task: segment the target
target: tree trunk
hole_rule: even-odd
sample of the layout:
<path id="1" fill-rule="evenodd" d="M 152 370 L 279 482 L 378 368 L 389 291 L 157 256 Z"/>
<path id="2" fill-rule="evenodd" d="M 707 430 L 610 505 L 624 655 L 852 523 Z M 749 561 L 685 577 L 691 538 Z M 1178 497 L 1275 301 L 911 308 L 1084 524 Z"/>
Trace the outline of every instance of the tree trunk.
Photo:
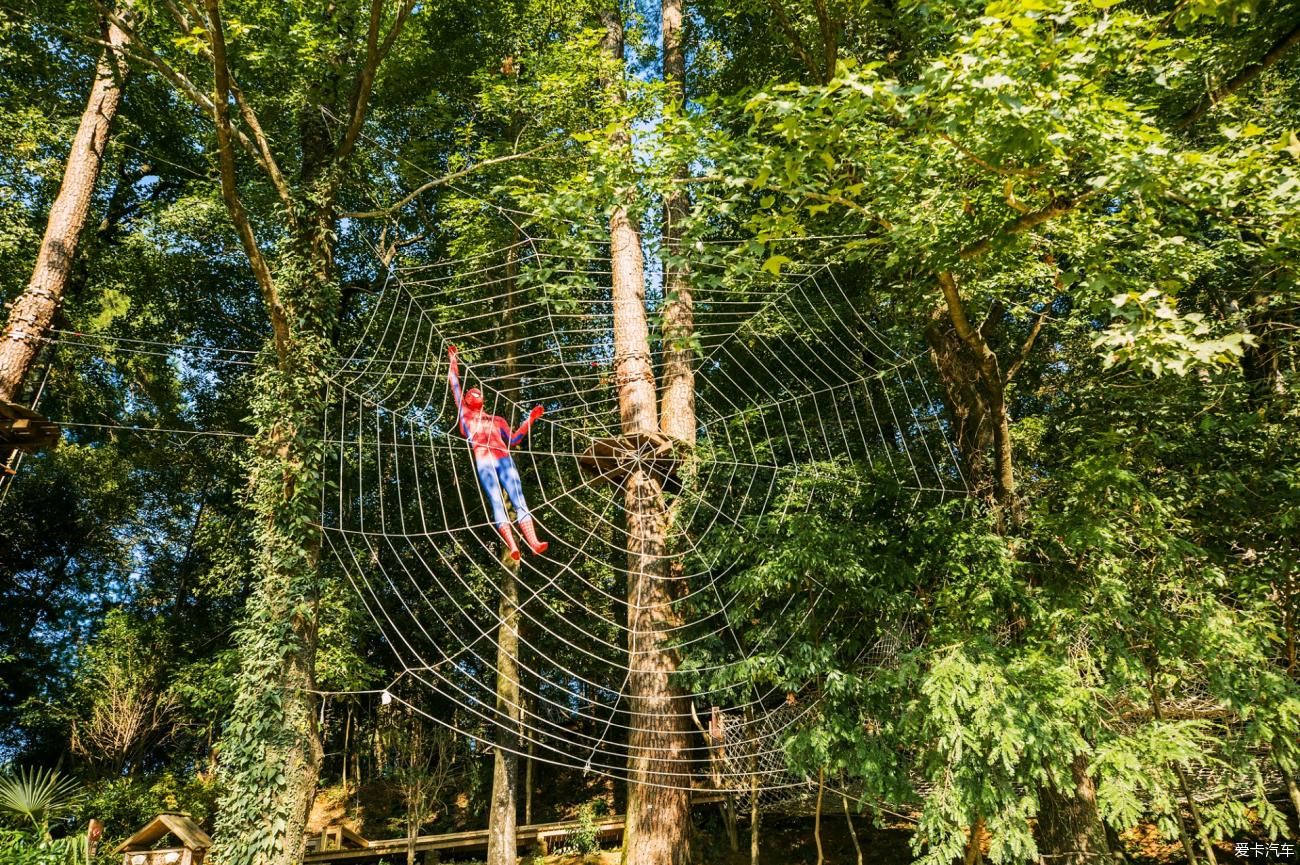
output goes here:
<path id="1" fill-rule="evenodd" d="M 322 756 L 315 689 L 321 539 L 317 525 L 322 477 L 321 452 L 311 441 L 321 428 L 328 342 L 325 328 L 305 328 L 285 339 L 286 355 L 259 375 L 254 413 L 257 429 L 252 485 L 253 508 L 260 524 L 256 562 L 261 573 L 238 637 L 241 665 L 234 709 L 222 742 L 224 792 L 216 832 L 224 865 L 300 865 L 305 848 L 305 829 L 314 799 Z M 286 307 L 300 322 L 327 321 L 338 294 L 335 285 L 316 281 L 319 266 L 304 268 L 302 283 L 285 292 Z"/>
<path id="2" fill-rule="evenodd" d="M 1002 307 L 995 302 L 980 327 L 971 326 L 954 277 L 949 271 L 937 276 L 944 301 L 933 311 L 925 336 L 944 389 L 945 405 L 952 421 L 971 494 L 987 500 L 997 511 L 999 532 L 1005 534 L 1015 531 L 1020 522 L 1021 510 L 1014 477 L 1014 456 L 1006 389 L 1011 377 L 1032 347 L 1042 321 L 1037 323 L 1006 373 L 987 339 L 1002 317 Z M 1105 829 L 1098 813 L 1086 756 L 1079 754 L 1072 761 L 1072 782 L 1060 791 L 1048 783 L 1039 787 L 1039 844 L 1042 854 L 1056 865 L 1081 865 L 1110 858 Z"/>
<path id="3" fill-rule="evenodd" d="M 978 865 L 982 860 L 982 848 L 984 832 L 984 822 L 982 817 L 977 817 L 971 826 L 965 855 L 963 861 L 965 865 Z"/>
<path id="4" fill-rule="evenodd" d="M 522 706 L 519 693 L 518 632 L 519 625 L 517 563 L 512 561 L 503 567 L 502 596 L 499 604 L 501 621 L 498 632 L 496 708 L 503 725 L 499 733 L 499 746 L 494 749 L 494 768 L 488 831 L 487 865 L 514 865 L 517 853 L 516 829 L 518 785 L 518 753 L 522 720 Z"/>
<path id="5" fill-rule="evenodd" d="M 932 361 L 944 391 L 944 402 L 962 464 L 966 484 L 975 497 L 989 500 L 992 496 L 992 478 L 989 458 L 992 442 L 991 411 L 979 382 L 978 368 L 969 357 L 969 349 L 952 326 L 944 307 L 937 307 L 924 333 Z"/>
<path id="6" fill-rule="evenodd" d="M 625 479 L 628 563 L 629 717 L 629 785 L 623 861 L 626 865 L 686 865 L 690 860 L 690 782 L 686 712 L 671 680 L 678 667 L 677 653 L 669 646 L 669 632 L 681 623 L 673 605 L 665 541 L 667 516 L 660 481 L 644 469 L 634 468 Z M 620 201 L 609 216 L 614 326 L 614 363 L 622 435 L 631 436 L 659 433 L 655 383 L 651 362 L 644 290 L 644 265 L 639 233 Z M 601 13 L 606 32 L 602 47 L 613 68 L 622 68 L 623 30 L 621 15 L 615 8 Z M 607 97 L 617 105 L 624 100 L 621 71 L 604 81 Z M 630 138 L 626 129 L 615 132 L 612 141 L 631 163 Z"/>
<path id="7" fill-rule="evenodd" d="M 1072 762 L 1070 783 L 1060 790 L 1051 785 L 1043 785 L 1038 790 L 1040 802 L 1038 830 L 1040 853 L 1054 865 L 1099 865 L 1110 860 L 1110 855 L 1104 827 L 1097 810 L 1094 785 L 1088 770 L 1088 760 L 1082 755 L 1077 755 Z"/>
<path id="8" fill-rule="evenodd" d="M 824 767 L 818 773 L 818 790 L 816 800 L 814 820 L 814 836 L 817 854 L 817 865 L 823 865 L 825 860 L 821 835 L 821 823 L 824 789 Z"/>
<path id="9" fill-rule="evenodd" d="M 1294 775 L 1284 769 L 1282 769 L 1286 782 L 1289 798 L 1293 809 L 1297 830 L 1300 831 L 1300 787 Z"/>
<path id="10" fill-rule="evenodd" d="M 68 155 L 59 192 L 49 212 L 46 228 L 30 280 L 24 292 L 15 299 L 0 339 L 0 399 L 17 402 L 23 384 L 37 356 L 65 294 L 72 271 L 77 246 L 90 209 L 111 127 L 122 98 L 122 84 L 128 70 L 121 50 L 129 38 L 119 27 L 107 22 L 107 40 L 114 48 L 106 48 L 97 62 L 94 82 Z"/>
<path id="11" fill-rule="evenodd" d="M 521 744 L 523 716 L 520 688 L 518 582 L 519 563 L 503 557 L 496 668 L 496 708 L 502 727 L 499 733 L 499 747 L 494 749 L 494 767 L 488 830 L 487 865 L 515 865 L 517 853 L 518 752 Z M 503 300 L 502 321 L 506 336 L 503 393 L 509 403 L 518 402 L 520 385 L 517 357 L 517 329 L 514 316 L 515 290 L 518 267 L 513 242 L 506 261 L 506 288 Z M 514 242 L 519 242 L 516 228 Z"/>
<path id="12" fill-rule="evenodd" d="M 1170 767 L 1179 781 L 1179 785 L 1189 811 L 1198 838 L 1203 845 L 1209 865 L 1216 865 L 1216 859 L 1211 841 L 1206 831 L 1188 779 L 1182 767 L 1176 763 L 1171 763 Z M 1154 671 L 1151 675 L 1150 692 L 1153 718 L 1158 722 L 1163 722 L 1164 718 L 1161 696 Z M 1190 840 L 1179 816 L 1179 827 L 1189 861 L 1189 865 L 1195 865 L 1195 857 Z"/>
<path id="13" fill-rule="evenodd" d="M 724 822 L 724 827 L 727 834 L 730 853 L 735 854 L 739 852 L 739 839 L 737 827 L 734 795 L 730 792 L 726 792 L 721 803 L 721 809 Z"/>
<path id="14" fill-rule="evenodd" d="M 534 758 L 535 746 L 534 742 L 530 739 L 527 746 L 527 754 L 525 777 L 524 812 L 524 825 L 533 825 L 533 803 L 535 762 Z"/>
<path id="15" fill-rule="evenodd" d="M 684 186 L 678 185 L 665 196 L 663 236 L 665 255 L 663 266 L 664 280 L 664 302 L 661 331 L 663 345 L 661 423 L 663 434 L 692 446 L 696 439 L 695 396 L 693 365 L 694 315 L 692 294 L 685 263 L 680 260 L 682 227 L 689 211 L 689 201 Z M 680 112 L 685 100 L 685 56 L 682 43 L 683 0 L 662 0 L 663 76 L 669 95 L 669 112 Z M 677 180 L 688 177 L 688 167 L 682 164 L 674 173 Z"/>
<path id="16" fill-rule="evenodd" d="M 856 856 L 856 861 L 857 865 L 863 865 L 864 861 L 863 852 L 853 820 L 848 798 L 846 794 L 841 792 L 842 802 L 849 834 L 853 844 Z"/>

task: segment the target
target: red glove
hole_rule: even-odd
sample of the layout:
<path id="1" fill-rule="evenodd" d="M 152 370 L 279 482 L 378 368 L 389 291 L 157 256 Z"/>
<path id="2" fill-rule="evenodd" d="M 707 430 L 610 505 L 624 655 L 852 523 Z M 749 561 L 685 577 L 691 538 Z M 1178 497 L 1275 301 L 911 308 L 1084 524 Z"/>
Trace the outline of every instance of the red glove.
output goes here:
<path id="1" fill-rule="evenodd" d="M 544 408 L 541 404 L 537 405 L 531 410 L 529 418 L 530 422 L 536 420 L 544 414 Z"/>
<path id="2" fill-rule="evenodd" d="M 457 358 L 458 352 L 458 348 L 454 345 L 450 345 L 448 349 L 449 356 L 453 359 Z"/>

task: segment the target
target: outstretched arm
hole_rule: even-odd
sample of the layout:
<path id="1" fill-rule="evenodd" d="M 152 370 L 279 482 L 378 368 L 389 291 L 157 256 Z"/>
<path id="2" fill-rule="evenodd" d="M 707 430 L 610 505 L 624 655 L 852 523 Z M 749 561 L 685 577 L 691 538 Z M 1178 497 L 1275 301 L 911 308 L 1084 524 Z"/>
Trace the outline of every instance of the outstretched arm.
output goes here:
<path id="1" fill-rule="evenodd" d="M 529 430 L 532 425 L 544 412 L 543 406 L 537 405 L 532 410 L 528 416 L 514 432 L 510 437 L 509 443 L 513 446 L 519 443 L 527 435 Z"/>
<path id="2" fill-rule="evenodd" d="M 457 411 L 458 422 L 463 435 L 468 436 L 468 430 L 464 418 L 462 402 L 462 391 L 458 375 L 458 349 L 453 345 L 448 348 L 449 360 L 449 368 L 448 379 L 452 390 Z"/>

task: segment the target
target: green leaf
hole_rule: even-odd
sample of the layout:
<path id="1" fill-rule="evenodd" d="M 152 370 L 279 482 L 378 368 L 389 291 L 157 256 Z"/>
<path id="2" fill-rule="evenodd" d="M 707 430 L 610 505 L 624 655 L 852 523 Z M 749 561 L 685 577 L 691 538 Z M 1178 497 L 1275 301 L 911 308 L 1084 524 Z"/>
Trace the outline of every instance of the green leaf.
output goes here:
<path id="1" fill-rule="evenodd" d="M 769 272 L 775 276 L 779 276 L 783 265 L 790 263 L 793 261 L 788 257 L 780 255 L 773 255 L 766 260 L 762 266 L 762 270 Z"/>

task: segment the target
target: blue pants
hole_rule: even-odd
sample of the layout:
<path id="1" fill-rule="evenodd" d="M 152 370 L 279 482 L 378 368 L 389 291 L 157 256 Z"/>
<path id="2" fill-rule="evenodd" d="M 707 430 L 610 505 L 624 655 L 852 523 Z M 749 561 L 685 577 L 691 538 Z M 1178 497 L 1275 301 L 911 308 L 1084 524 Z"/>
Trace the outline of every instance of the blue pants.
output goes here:
<path id="1" fill-rule="evenodd" d="M 503 457 L 482 456 L 477 459 L 476 471 L 481 484 L 491 506 L 495 523 L 498 527 L 508 525 L 510 521 L 507 514 L 502 493 L 503 487 L 514 507 L 517 519 L 521 521 L 529 518 L 530 514 L 523 493 L 521 479 L 511 457 L 507 455 Z"/>

